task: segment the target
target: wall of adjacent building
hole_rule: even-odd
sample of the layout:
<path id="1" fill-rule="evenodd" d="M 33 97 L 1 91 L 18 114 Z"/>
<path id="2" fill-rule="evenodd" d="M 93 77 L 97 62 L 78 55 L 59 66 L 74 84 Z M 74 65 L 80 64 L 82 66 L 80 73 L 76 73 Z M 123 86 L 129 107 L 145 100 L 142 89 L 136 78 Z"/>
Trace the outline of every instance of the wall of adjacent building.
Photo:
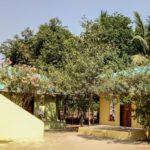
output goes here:
<path id="1" fill-rule="evenodd" d="M 44 127 L 44 123 L 36 117 L 28 112 L 17 105 L 1 94 L 0 95 L 0 140 L 4 140 L 23 139 L 32 139 L 42 138 L 43 136 Z"/>
<path id="2" fill-rule="evenodd" d="M 34 94 L 34 113 L 33 113 L 36 117 L 41 119 L 39 116 L 39 109 L 41 101 L 43 100 L 44 108 L 44 118 L 42 119 L 44 123 L 45 125 L 45 129 L 56 128 L 64 128 L 65 126 L 65 122 L 60 122 L 57 117 L 56 104 L 56 100 L 55 96 L 47 95 L 45 95 L 41 100 L 41 96 L 40 94 L 36 94 L 35 96 Z M 20 93 L 14 93 L 4 92 L 0 92 L 1 93 L 9 99 L 10 99 L 18 105 L 21 105 L 22 98 L 22 94 Z"/>
<path id="3" fill-rule="evenodd" d="M 110 100 L 107 99 L 105 95 L 100 95 L 100 116 L 99 120 L 101 121 L 99 121 L 101 125 L 109 125 L 116 126 L 120 126 L 120 104 L 119 100 L 120 102 L 119 97 L 115 106 L 115 121 L 109 121 L 110 105 Z M 132 117 L 131 120 L 131 127 L 137 128 L 141 128 L 142 126 L 138 123 L 137 119 L 136 119 Z M 132 110 L 131 115 L 132 116 L 134 116 L 134 112 Z M 132 108 L 136 106 L 132 105 Z"/>
<path id="4" fill-rule="evenodd" d="M 46 96 L 45 96 L 43 101 L 44 109 L 44 116 L 45 120 L 50 121 L 57 120 L 56 107 L 56 102 L 55 97 L 53 97 L 48 95 Z M 42 96 L 38 95 L 36 96 L 35 97 L 34 109 L 34 113 L 38 118 L 39 114 L 39 109 L 41 101 L 40 98 Z"/>
<path id="5" fill-rule="evenodd" d="M 43 100 L 44 106 L 44 116 L 42 120 L 43 120 L 45 125 L 45 129 L 49 129 L 54 128 L 58 129 L 61 128 L 65 128 L 65 122 L 62 122 L 58 120 L 58 117 L 56 107 L 56 99 L 55 97 L 50 95 L 46 95 L 44 98 L 44 102 Z M 38 95 L 36 96 L 35 97 L 34 109 L 34 113 L 38 118 L 39 116 L 39 109 L 41 101 L 40 95 Z"/>

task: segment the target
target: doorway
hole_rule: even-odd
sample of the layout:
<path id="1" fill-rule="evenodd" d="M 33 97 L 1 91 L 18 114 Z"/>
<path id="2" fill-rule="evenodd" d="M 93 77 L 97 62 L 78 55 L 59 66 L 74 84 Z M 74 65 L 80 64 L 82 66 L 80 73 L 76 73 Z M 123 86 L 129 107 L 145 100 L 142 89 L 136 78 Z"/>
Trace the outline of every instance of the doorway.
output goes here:
<path id="1" fill-rule="evenodd" d="M 33 96 L 30 101 L 26 109 L 26 110 L 32 114 L 34 114 L 34 98 L 35 100 L 34 96 Z"/>
<path id="2" fill-rule="evenodd" d="M 131 104 L 123 104 L 125 105 L 120 105 L 120 126 L 131 127 Z"/>

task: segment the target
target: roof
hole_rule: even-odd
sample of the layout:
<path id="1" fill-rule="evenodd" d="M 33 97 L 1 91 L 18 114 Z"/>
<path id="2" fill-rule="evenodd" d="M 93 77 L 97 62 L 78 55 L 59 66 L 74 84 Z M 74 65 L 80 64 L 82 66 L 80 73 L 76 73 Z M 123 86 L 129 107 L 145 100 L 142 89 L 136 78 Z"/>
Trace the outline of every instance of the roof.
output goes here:
<path id="1" fill-rule="evenodd" d="M 148 74 L 150 73 L 150 66 L 141 66 L 143 67 L 138 67 L 131 69 L 118 72 L 114 73 L 113 72 L 113 77 L 123 76 L 128 77 L 135 75 L 140 75 L 149 73 Z"/>
<path id="2" fill-rule="evenodd" d="M 109 76 L 109 78 L 120 77 L 131 77 L 137 75 L 139 75 L 150 74 L 150 66 L 141 66 L 139 67 L 131 68 L 127 70 L 119 71 L 114 73 L 108 74 L 103 74 L 99 76 L 101 80 L 102 79 L 106 79 L 105 78 L 107 79 Z"/>
<path id="3" fill-rule="evenodd" d="M 0 91 L 4 90 L 6 87 L 5 85 L 0 83 Z"/>
<path id="4" fill-rule="evenodd" d="M 22 74 L 23 73 L 18 70 L 16 71 L 14 67 L 8 66 L 9 67 L 1 68 L 0 72 L 1 70 L 2 72 L 4 68 L 7 74 L 10 78 L 13 78 L 13 76 L 18 76 L 19 78 Z M 36 73 L 33 74 L 34 77 L 38 77 L 41 81 L 46 81 L 48 84 L 48 77 L 47 76 Z M 7 90 L 8 85 L 4 84 L 5 83 L 0 82 L 0 91 L 8 91 L 8 88 Z M 55 93 L 55 89 L 56 88 L 52 87 L 47 91 L 50 93 Z"/>

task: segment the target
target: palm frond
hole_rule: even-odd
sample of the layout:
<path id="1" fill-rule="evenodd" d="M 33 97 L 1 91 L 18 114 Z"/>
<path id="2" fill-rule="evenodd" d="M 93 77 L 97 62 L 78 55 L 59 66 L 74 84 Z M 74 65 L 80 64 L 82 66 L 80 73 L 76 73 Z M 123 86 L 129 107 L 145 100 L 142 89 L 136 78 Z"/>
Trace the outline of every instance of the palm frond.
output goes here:
<path id="1" fill-rule="evenodd" d="M 133 41 L 137 43 L 142 46 L 143 50 L 143 53 L 146 54 L 149 52 L 149 47 L 147 41 L 145 39 L 138 35 L 136 35 L 135 37 L 134 35 Z"/>
<path id="2" fill-rule="evenodd" d="M 149 61 L 150 60 L 145 57 L 139 54 L 131 56 L 132 64 L 137 65 L 141 65 L 145 64 L 149 62 Z"/>
<path id="3" fill-rule="evenodd" d="M 134 13 L 136 26 L 136 31 L 135 31 L 137 36 L 138 35 L 139 35 L 144 38 L 145 36 L 145 31 L 146 33 L 144 25 L 138 12 L 135 11 Z"/>
<path id="4" fill-rule="evenodd" d="M 147 20 L 148 23 L 146 27 L 147 31 L 146 29 L 146 39 L 149 46 L 150 48 L 150 15 Z"/>
<path id="5" fill-rule="evenodd" d="M 107 15 L 107 11 L 101 11 L 100 18 L 99 20 L 101 25 L 103 25 L 105 22 L 105 20 L 108 14 Z"/>

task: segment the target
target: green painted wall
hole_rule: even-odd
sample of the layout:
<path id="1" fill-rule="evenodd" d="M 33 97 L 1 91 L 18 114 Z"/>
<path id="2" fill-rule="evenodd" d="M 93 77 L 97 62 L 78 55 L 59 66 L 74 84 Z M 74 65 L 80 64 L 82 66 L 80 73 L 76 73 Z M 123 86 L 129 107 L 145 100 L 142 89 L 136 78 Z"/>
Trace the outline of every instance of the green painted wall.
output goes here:
<path id="1" fill-rule="evenodd" d="M 45 105 L 44 110 L 45 110 L 44 117 L 45 121 L 50 121 L 57 120 L 56 110 L 56 106 L 55 97 L 49 96 L 45 96 L 44 101 L 44 107 Z M 36 96 L 35 97 L 34 109 L 34 113 L 37 117 L 38 115 L 40 103 L 40 95 Z"/>
<path id="2" fill-rule="evenodd" d="M 45 111 L 43 120 L 45 124 L 45 129 L 52 129 L 65 128 L 65 122 L 60 122 L 57 117 L 56 105 L 56 101 L 55 97 L 54 97 L 47 95 L 46 97 L 45 95 L 44 102 L 44 109 Z M 37 117 L 38 115 L 38 114 L 40 103 L 40 96 L 36 96 L 35 98 L 34 109 L 34 113 Z"/>

